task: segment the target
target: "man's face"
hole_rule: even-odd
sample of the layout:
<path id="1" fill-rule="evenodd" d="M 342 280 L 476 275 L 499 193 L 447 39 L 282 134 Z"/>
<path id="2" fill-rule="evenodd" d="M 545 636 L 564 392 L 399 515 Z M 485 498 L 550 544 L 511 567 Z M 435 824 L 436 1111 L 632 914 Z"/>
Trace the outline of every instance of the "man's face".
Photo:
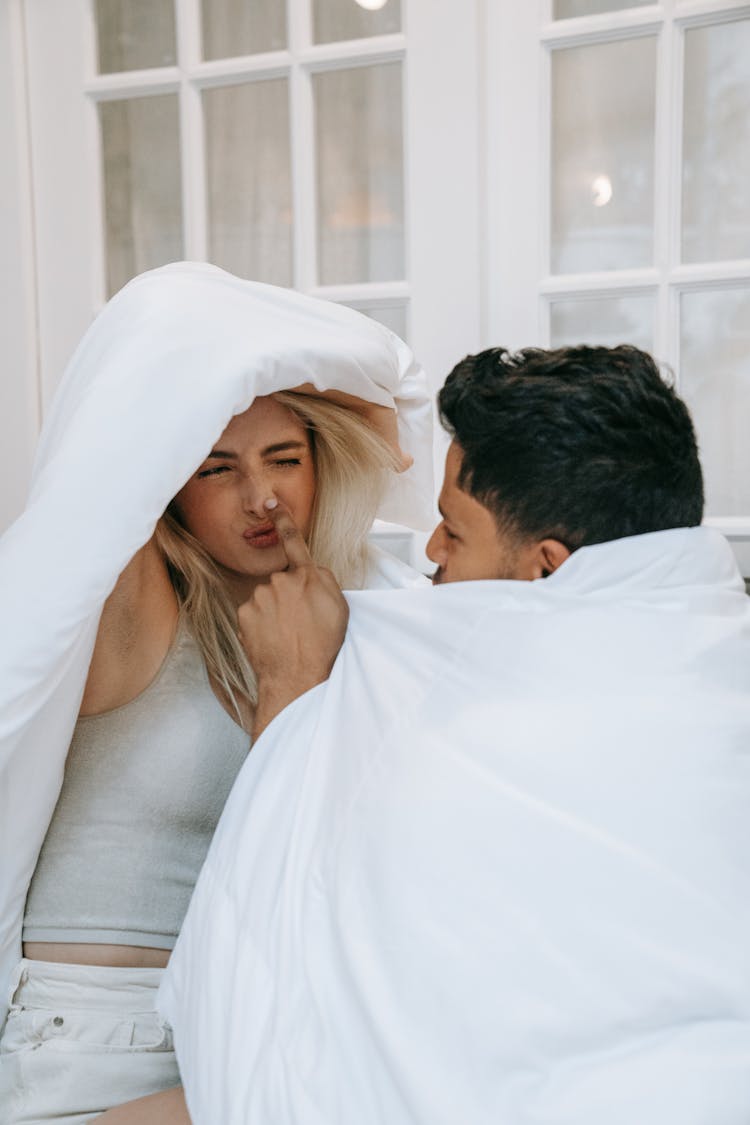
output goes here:
<path id="1" fill-rule="evenodd" d="M 439 500 L 439 508 L 442 518 L 427 545 L 426 554 L 439 567 L 432 581 L 438 583 L 485 579 L 528 578 L 525 555 L 516 537 L 499 531 L 493 514 L 477 500 L 459 487 L 458 481 L 462 460 L 462 449 L 453 441 L 447 453 L 444 481 Z"/>

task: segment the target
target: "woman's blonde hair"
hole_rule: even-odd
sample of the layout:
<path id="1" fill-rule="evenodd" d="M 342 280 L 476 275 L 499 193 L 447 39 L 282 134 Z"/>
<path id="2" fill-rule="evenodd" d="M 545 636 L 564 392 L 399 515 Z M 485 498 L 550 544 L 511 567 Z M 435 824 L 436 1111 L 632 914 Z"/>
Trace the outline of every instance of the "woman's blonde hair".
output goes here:
<path id="1" fill-rule="evenodd" d="M 280 391 L 270 397 L 289 409 L 308 431 L 314 460 L 316 487 L 308 545 L 314 562 L 331 570 L 342 588 L 360 588 L 366 580 L 368 565 L 368 535 L 386 484 L 388 472 L 397 469 L 397 458 L 389 446 L 355 412 L 313 395 Z M 254 705 L 257 699 L 256 679 L 237 635 L 236 611 L 218 568 L 204 547 L 180 522 L 171 504 L 156 525 L 156 541 L 165 557 L 173 586 L 211 675 L 225 691 L 240 716 L 238 699 Z"/>

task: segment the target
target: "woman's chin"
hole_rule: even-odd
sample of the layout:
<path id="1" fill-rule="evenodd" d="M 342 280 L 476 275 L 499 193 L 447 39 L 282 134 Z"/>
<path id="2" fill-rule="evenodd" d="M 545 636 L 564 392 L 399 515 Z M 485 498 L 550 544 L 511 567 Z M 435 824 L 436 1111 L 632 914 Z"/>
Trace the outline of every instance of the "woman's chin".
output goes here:
<path id="1" fill-rule="evenodd" d="M 270 577 L 274 573 L 280 572 L 286 569 L 288 565 L 288 560 L 282 546 L 278 545 L 275 547 L 258 550 L 256 555 L 219 563 L 221 569 L 227 577 L 252 581 L 262 581 Z"/>

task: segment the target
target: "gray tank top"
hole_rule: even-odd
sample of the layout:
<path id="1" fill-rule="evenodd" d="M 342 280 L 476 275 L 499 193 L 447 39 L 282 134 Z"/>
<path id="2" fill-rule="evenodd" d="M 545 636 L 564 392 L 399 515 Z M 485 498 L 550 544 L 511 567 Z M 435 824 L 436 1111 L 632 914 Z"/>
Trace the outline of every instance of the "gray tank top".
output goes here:
<path id="1" fill-rule="evenodd" d="M 61 793 L 38 860 L 27 899 L 23 933 L 23 941 L 121 944 L 172 949 L 226 799 L 249 750 L 249 736 L 227 714 L 211 688 L 204 660 L 181 614 L 176 638 L 156 678 L 138 697 L 122 707 L 100 715 L 79 718 L 69 750 Z"/>

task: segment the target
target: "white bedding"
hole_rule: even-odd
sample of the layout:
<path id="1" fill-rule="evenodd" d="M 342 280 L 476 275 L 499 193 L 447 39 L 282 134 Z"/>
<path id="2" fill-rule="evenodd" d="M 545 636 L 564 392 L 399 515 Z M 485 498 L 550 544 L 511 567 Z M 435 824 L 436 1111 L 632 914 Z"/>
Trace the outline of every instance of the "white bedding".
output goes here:
<path id="1" fill-rule="evenodd" d="M 401 449 L 415 457 L 415 466 L 394 480 L 381 516 L 414 527 L 429 527 L 432 508 L 431 407 L 425 381 L 408 348 L 389 331 L 353 310 L 272 287 L 243 281 L 205 264 L 181 263 L 139 276 L 108 304 L 84 337 L 63 379 L 41 436 L 29 506 L 0 541 L 0 976 L 0 1028 L 4 1021 L 8 974 L 20 955 L 21 920 L 28 884 L 59 793 L 64 762 L 78 710 L 102 604 L 135 551 L 146 542 L 168 502 L 203 459 L 232 416 L 248 407 L 255 396 L 312 382 L 319 390 L 337 390 L 397 410 Z M 390 584 L 396 564 L 380 561 L 377 581 Z"/>
<path id="2" fill-rule="evenodd" d="M 750 1119 L 750 611 L 730 550 L 720 535 L 705 528 L 656 533 L 580 550 L 546 581 L 463 583 L 430 590 L 351 594 L 350 633 L 330 678 L 278 716 L 253 749 L 227 804 L 162 988 L 161 1006 L 172 1025 L 193 1125 L 705 1125 L 747 1125 Z"/>

